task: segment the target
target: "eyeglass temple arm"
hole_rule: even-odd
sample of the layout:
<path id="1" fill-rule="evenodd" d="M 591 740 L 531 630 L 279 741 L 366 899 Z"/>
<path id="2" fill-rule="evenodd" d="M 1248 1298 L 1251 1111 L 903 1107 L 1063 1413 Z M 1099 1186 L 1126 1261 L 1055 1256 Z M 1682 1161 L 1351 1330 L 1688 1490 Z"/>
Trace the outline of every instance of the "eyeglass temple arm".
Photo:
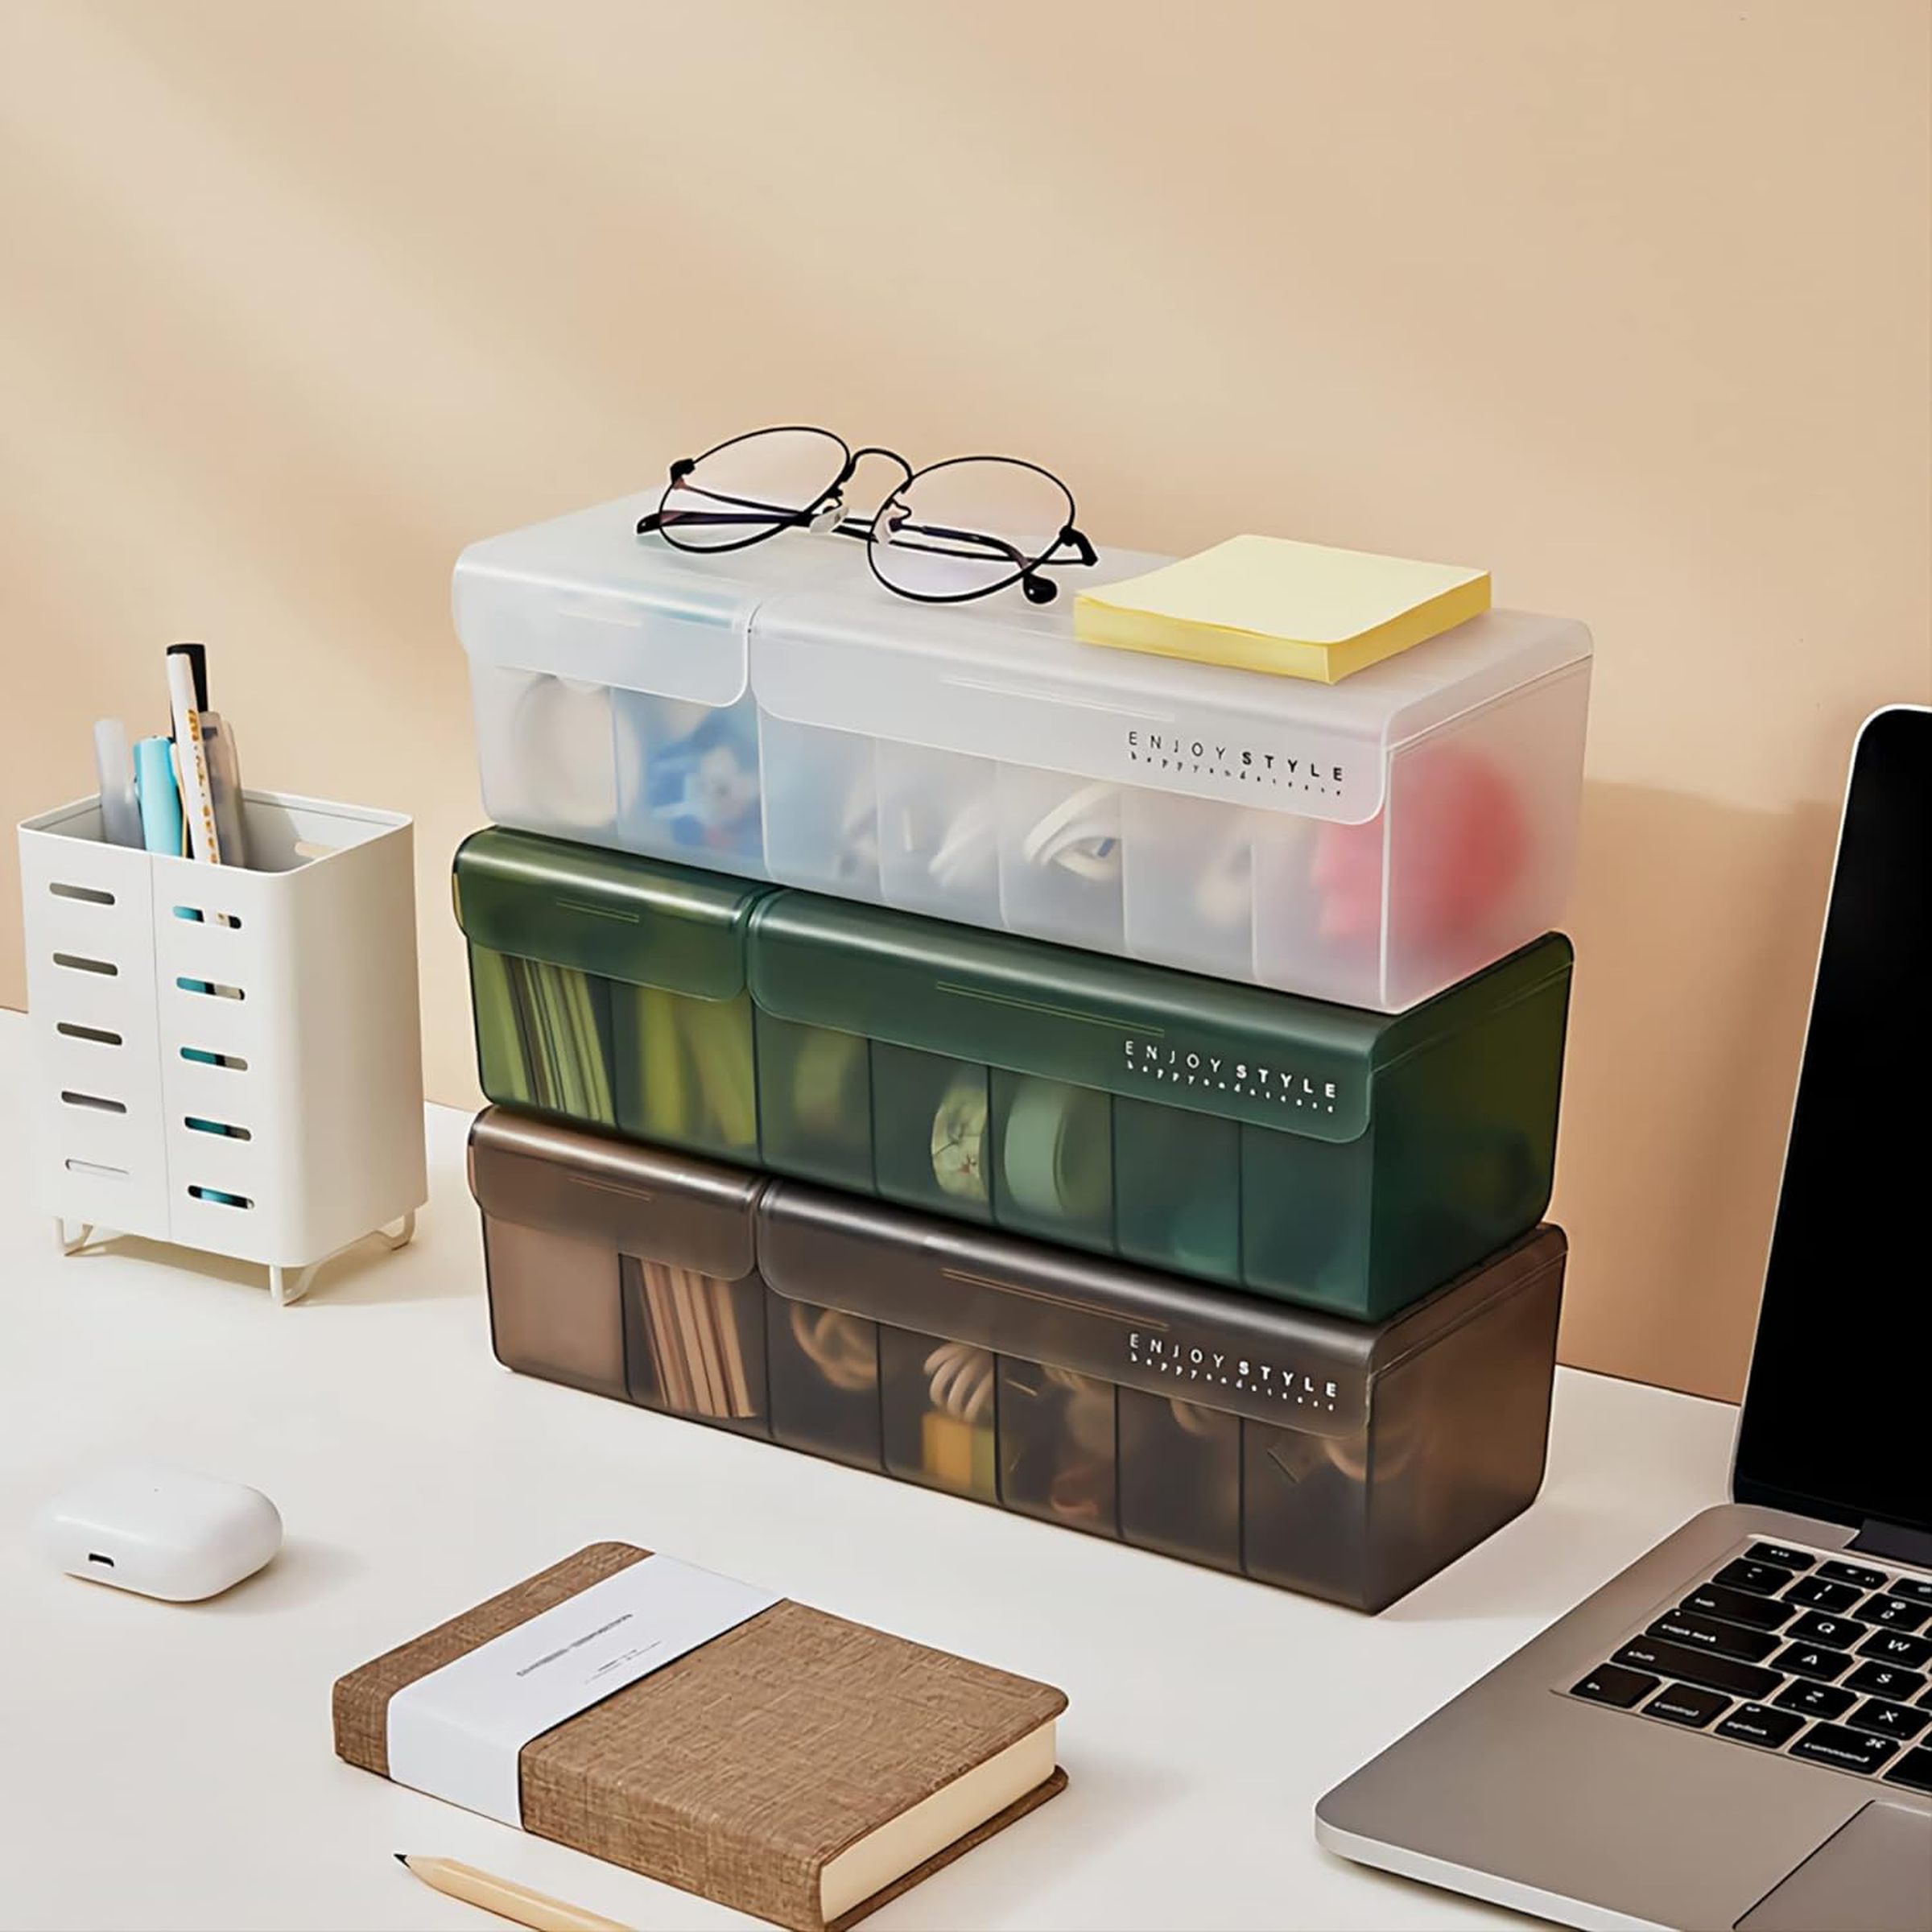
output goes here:
<path id="1" fill-rule="evenodd" d="M 774 510 L 738 513 L 683 510 L 650 513 L 638 520 L 637 534 L 654 534 L 667 526 L 721 526 L 762 525 L 778 527 L 810 523 L 813 513 L 782 511 Z M 1091 545 L 1079 532 L 1071 530 L 1057 541 L 1055 548 L 1071 541 L 1078 552 L 1073 558 L 1056 558 L 1051 554 L 1034 560 L 1014 547 L 988 535 L 927 526 L 911 526 L 924 534 L 993 551 L 1022 569 L 1098 563 Z M 873 534 L 872 519 L 851 519 L 836 526 L 830 534 L 868 541 Z M 900 547 L 935 555 L 972 555 L 972 551 L 949 551 L 939 545 L 905 543 Z"/>
<path id="2" fill-rule="evenodd" d="M 715 526 L 767 524 L 779 527 L 809 522 L 828 498 L 823 497 L 818 505 L 803 510 L 790 510 L 753 499 L 737 497 L 684 483 L 695 467 L 695 459 L 681 459 L 671 464 L 666 494 L 683 485 L 689 494 L 704 497 L 713 502 L 736 506 L 737 510 L 751 514 L 681 508 L 670 510 L 663 506 L 638 519 L 637 534 L 652 534 L 668 526 Z M 836 495 L 838 484 L 827 495 Z"/>
<path id="3" fill-rule="evenodd" d="M 1066 526 L 1046 554 L 1035 559 L 1001 539 L 989 534 L 905 520 L 899 526 L 923 535 L 993 550 L 1025 570 L 1050 564 L 1092 566 L 1097 564 L 1097 555 L 1088 539 L 1072 525 Z M 1076 555 L 1071 558 L 1056 558 L 1055 553 L 1066 545 L 1072 545 Z M 855 534 L 870 535 L 869 522 L 864 530 L 855 530 Z"/>
<path id="4" fill-rule="evenodd" d="M 811 514 L 771 509 L 743 512 L 719 512 L 691 510 L 661 510 L 651 512 L 638 520 L 637 534 L 653 534 L 667 526 L 702 526 L 761 525 L 776 528 L 807 523 Z"/>

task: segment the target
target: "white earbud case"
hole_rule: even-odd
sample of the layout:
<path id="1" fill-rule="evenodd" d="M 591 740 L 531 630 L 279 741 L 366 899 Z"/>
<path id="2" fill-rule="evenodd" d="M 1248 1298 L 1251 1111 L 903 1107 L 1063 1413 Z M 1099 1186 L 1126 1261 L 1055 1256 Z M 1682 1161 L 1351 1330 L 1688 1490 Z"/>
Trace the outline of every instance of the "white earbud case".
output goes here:
<path id="1" fill-rule="evenodd" d="M 72 1575 L 168 1601 L 193 1602 L 216 1596 L 262 1568 L 276 1554 L 283 1540 L 281 1517 L 265 1494 L 247 1486 L 159 1463 L 116 1465 L 86 1479 L 56 1496 L 41 1513 L 37 1526 L 40 1546 L 55 1564 Z"/>

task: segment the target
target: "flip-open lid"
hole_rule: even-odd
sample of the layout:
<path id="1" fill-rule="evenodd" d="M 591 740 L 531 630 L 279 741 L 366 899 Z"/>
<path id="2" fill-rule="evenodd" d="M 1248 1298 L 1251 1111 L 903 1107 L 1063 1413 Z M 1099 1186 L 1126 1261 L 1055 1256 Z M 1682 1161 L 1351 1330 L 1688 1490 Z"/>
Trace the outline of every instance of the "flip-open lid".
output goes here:
<path id="1" fill-rule="evenodd" d="M 1368 1421 L 1375 1382 L 1407 1358 L 1504 1298 L 1524 1291 L 1563 1264 L 1567 1245 L 1560 1230 L 1547 1225 L 1389 1321 L 1374 1326 L 1224 1291 L 997 1233 L 940 1224 L 924 1216 L 782 1180 L 770 1184 L 756 1208 L 760 1274 L 779 1296 L 1169 1396 L 1262 1422 L 1326 1435 L 1351 1435 Z"/>
<path id="2" fill-rule="evenodd" d="M 756 1265 L 753 1208 L 765 1177 L 687 1155 L 600 1137 L 491 1108 L 477 1116 L 469 1137 L 469 1176 L 472 1195 L 484 1214 L 520 1226 L 605 1242 L 619 1252 L 735 1282 L 752 1274 Z"/>
<path id="3" fill-rule="evenodd" d="M 452 873 L 457 922 L 470 940 L 493 950 L 713 1001 L 733 998 L 746 985 L 746 939 L 751 911 L 771 888 L 721 875 L 492 827 L 472 835 L 457 851 Z"/>
<path id="4" fill-rule="evenodd" d="M 1569 943 L 1553 935 L 1402 1016 L 1385 1015 L 787 890 L 764 900 L 753 916 L 750 982 L 756 1005 L 783 1018 L 1333 1142 L 1352 1141 L 1368 1125 L 1377 1075 L 1402 1057 L 1568 972 Z"/>
<path id="5" fill-rule="evenodd" d="M 831 584 L 774 596 L 758 609 L 751 628 L 751 684 L 761 707 L 788 720 L 875 735 L 889 741 L 1312 818 L 1360 824 L 1382 808 L 1389 750 L 1469 711 L 1585 662 L 1591 650 L 1587 630 L 1573 621 L 1495 610 L 1333 685 L 1081 644 L 1072 634 L 1072 592 L 1160 565 L 1166 558 L 1105 552 L 1096 570 L 1059 572 L 1063 594 L 1051 605 L 1034 607 L 1014 593 L 960 605 L 923 605 L 896 597 L 874 583 Z"/>
<path id="6" fill-rule="evenodd" d="M 708 1000 L 733 999 L 749 985 L 756 1005 L 777 1018 L 1332 1142 L 1356 1139 L 1369 1124 L 1377 1079 L 1405 1058 L 1568 975 L 1570 943 L 1552 934 L 1405 1013 L 1388 1015 L 979 929 L 493 827 L 472 836 L 457 852 L 454 870 L 458 922 L 472 941 L 496 951 Z"/>
<path id="7" fill-rule="evenodd" d="M 680 551 L 657 538 L 638 535 L 638 519 L 659 506 L 659 488 L 473 543 L 460 554 L 453 576 L 452 609 L 456 632 L 473 662 L 538 672 L 720 707 L 735 702 L 747 689 L 747 639 L 753 612 L 776 588 L 804 585 L 853 571 L 869 576 L 859 545 L 828 539 L 768 543 L 708 556 Z"/>
<path id="8" fill-rule="evenodd" d="M 1080 644 L 1071 628 L 1074 593 L 1160 566 L 1165 556 L 1104 551 L 1096 568 L 1056 572 L 1063 593 L 1052 605 L 1033 606 L 1016 589 L 970 603 L 934 606 L 895 596 L 873 579 L 859 543 L 828 534 L 790 532 L 744 550 L 696 556 L 635 533 L 638 518 L 658 506 L 655 489 L 471 545 L 458 559 L 452 595 L 456 630 L 473 660 L 717 706 L 735 702 L 749 686 L 762 706 L 787 720 L 1299 815 L 1359 824 L 1381 810 L 1390 749 L 1508 694 L 1584 664 L 1591 649 L 1587 630 L 1571 620 L 1495 610 L 1333 685 Z"/>

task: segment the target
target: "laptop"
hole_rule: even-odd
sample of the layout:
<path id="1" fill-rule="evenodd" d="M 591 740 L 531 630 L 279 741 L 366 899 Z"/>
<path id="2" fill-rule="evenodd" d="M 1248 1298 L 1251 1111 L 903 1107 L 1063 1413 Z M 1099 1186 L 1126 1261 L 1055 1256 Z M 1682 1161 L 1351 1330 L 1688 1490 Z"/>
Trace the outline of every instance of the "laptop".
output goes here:
<path id="1" fill-rule="evenodd" d="M 1318 1840 L 1340 1856 L 1578 1927 L 1745 1928 L 1747 1932 L 1927 1932 L 1932 1923 L 1932 710 L 1900 706 L 1870 717 L 1856 745 L 1728 1502 L 1703 1513 L 1319 1802 Z"/>

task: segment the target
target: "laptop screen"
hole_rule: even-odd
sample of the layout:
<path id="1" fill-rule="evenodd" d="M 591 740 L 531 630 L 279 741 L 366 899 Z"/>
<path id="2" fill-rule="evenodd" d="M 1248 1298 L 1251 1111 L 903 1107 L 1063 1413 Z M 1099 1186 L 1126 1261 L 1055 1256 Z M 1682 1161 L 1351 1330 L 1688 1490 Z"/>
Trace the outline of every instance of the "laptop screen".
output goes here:
<path id="1" fill-rule="evenodd" d="M 1855 753 L 1733 1476 L 1736 1497 L 1856 1525 L 1869 1519 L 1932 1530 L 1932 712 L 1883 711 L 1865 725 Z"/>

